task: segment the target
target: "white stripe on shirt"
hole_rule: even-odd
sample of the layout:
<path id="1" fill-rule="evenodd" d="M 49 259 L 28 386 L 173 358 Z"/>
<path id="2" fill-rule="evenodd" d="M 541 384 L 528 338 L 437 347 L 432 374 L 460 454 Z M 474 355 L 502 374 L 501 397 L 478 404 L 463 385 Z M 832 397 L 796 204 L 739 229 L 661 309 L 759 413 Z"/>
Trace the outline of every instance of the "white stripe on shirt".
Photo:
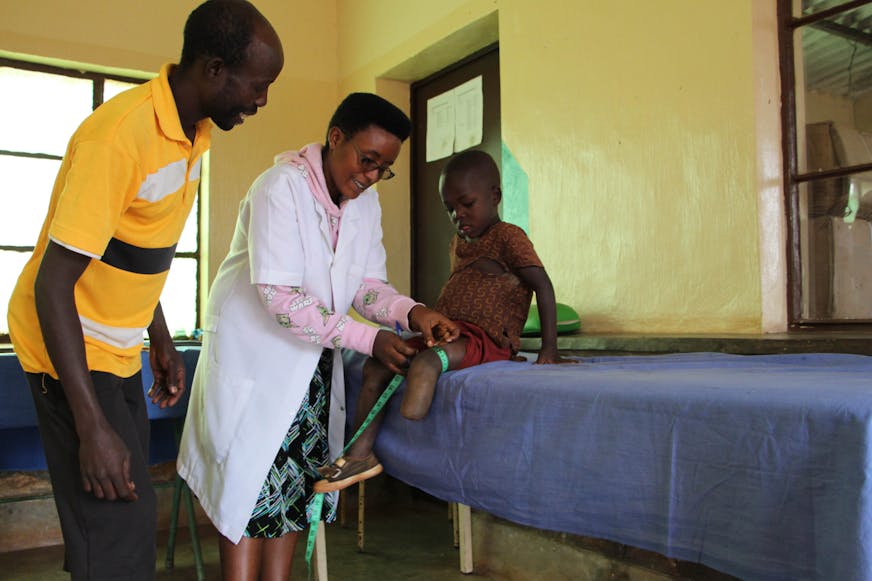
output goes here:
<path id="1" fill-rule="evenodd" d="M 115 347 L 123 349 L 127 349 L 142 344 L 145 332 L 145 328 L 138 328 L 121 327 L 106 325 L 92 320 L 80 315 L 79 317 L 82 327 L 84 335 Z"/>
<path id="2" fill-rule="evenodd" d="M 181 159 L 165 166 L 153 173 L 148 175 L 141 185 L 136 197 L 153 203 L 161 200 L 166 197 L 179 191 L 185 183 L 185 177 L 187 170 L 187 160 Z"/>

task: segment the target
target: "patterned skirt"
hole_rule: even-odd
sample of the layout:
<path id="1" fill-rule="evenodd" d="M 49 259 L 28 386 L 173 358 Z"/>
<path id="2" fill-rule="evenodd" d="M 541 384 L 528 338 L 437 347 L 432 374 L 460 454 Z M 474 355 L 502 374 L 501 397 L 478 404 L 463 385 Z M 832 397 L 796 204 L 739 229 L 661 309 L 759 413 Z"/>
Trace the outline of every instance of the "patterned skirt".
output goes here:
<path id="1" fill-rule="evenodd" d="M 316 469 L 329 463 L 329 454 L 327 434 L 333 355 L 333 350 L 324 348 L 318 365 L 296 416 L 287 432 L 263 485 L 244 535 L 255 538 L 276 538 L 288 533 L 307 529 L 311 501 L 314 495 L 312 488 L 315 481 L 321 478 Z M 336 494 L 326 494 L 324 500 L 323 519 L 329 523 L 336 519 Z"/>

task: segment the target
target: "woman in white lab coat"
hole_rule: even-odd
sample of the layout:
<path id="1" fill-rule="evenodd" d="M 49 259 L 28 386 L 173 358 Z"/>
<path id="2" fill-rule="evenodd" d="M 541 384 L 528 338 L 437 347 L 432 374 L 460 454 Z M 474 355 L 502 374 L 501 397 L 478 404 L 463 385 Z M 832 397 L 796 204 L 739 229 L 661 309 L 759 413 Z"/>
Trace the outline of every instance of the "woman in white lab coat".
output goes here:
<path id="1" fill-rule="evenodd" d="M 373 355 L 398 373 L 414 351 L 392 332 L 355 321 L 346 314 L 352 305 L 363 317 L 393 329 L 397 323 L 405 330 L 420 331 L 427 339 L 452 340 L 458 335 L 453 322 L 400 294 L 387 284 L 379 202 L 374 183 L 394 176 L 390 168 L 412 128 L 406 114 L 373 93 L 353 93 L 342 102 L 329 123 L 325 145 L 311 143 L 300 150 L 279 154 L 274 165 L 257 178 L 242 202 L 232 244 L 211 288 L 204 327 L 203 347 L 196 370 L 178 460 L 179 471 L 222 536 L 220 540 L 223 579 L 287 579 L 299 532 L 305 529 L 313 482 L 320 478 L 316 470 L 340 454 L 344 435 L 345 402 L 340 346 Z M 326 521 L 335 518 L 335 494 L 325 499 Z"/>

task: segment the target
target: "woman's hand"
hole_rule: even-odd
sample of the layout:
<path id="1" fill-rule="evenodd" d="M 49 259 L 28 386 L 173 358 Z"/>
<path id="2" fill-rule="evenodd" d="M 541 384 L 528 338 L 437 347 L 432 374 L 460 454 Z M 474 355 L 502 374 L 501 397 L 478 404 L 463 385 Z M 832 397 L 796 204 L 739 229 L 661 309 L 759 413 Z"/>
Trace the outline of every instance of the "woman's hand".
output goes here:
<path id="1" fill-rule="evenodd" d="M 410 330 L 421 332 L 424 339 L 428 347 L 448 343 L 457 339 L 460 333 L 459 329 L 455 323 L 441 314 L 422 305 L 415 305 L 408 314 L 409 326 Z"/>
<path id="2" fill-rule="evenodd" d="M 382 329 L 378 331 L 373 345 L 372 356 L 380 362 L 391 371 L 396 374 L 405 375 L 410 359 L 416 355 L 417 350 L 409 345 L 398 335 L 390 331 Z"/>

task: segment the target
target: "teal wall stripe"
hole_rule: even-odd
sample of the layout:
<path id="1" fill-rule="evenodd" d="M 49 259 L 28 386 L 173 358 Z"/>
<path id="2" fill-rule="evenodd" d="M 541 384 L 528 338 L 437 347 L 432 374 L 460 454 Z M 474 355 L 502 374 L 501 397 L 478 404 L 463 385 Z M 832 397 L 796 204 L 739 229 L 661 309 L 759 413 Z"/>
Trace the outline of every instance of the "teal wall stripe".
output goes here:
<path id="1" fill-rule="evenodd" d="M 502 199 L 502 207 L 501 216 L 504 221 L 520 226 L 529 236 L 528 177 L 504 142 L 501 146 Z"/>

